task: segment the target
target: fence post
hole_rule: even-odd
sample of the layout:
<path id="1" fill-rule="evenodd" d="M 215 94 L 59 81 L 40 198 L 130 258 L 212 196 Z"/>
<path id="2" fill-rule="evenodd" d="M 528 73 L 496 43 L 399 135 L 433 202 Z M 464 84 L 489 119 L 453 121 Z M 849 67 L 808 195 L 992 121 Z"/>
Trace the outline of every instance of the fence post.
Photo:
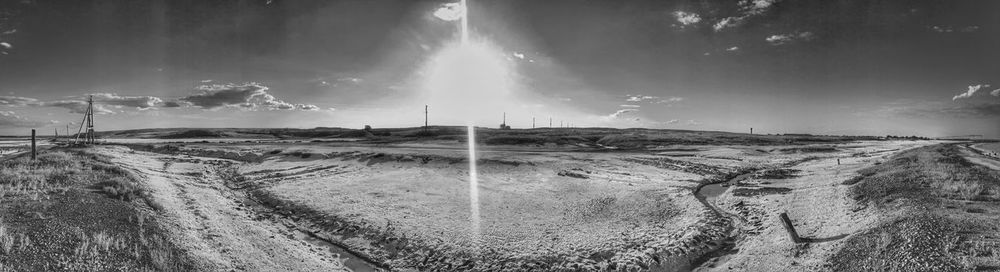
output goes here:
<path id="1" fill-rule="evenodd" d="M 794 243 L 800 243 L 803 241 L 802 240 L 798 235 L 791 222 L 789 218 L 785 212 L 783 212 L 779 215 L 785 229 L 788 233 L 789 235 L 792 239 Z"/>

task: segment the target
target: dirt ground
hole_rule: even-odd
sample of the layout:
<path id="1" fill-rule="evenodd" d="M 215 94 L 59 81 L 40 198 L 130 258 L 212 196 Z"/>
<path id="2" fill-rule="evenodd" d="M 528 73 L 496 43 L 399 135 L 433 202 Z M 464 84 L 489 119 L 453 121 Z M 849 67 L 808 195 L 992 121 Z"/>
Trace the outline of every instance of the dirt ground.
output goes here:
<path id="1" fill-rule="evenodd" d="M 214 175 L 212 166 L 233 163 L 222 159 L 189 158 L 134 152 L 124 147 L 112 146 L 94 147 L 94 152 L 107 155 L 120 165 L 135 172 L 143 179 L 154 197 L 153 201 L 162 206 L 167 218 L 166 229 L 177 239 L 176 243 L 196 258 L 198 271 L 280 271 L 292 268 L 298 271 L 336 271 L 345 269 L 336 256 L 323 249 L 300 240 L 290 228 L 264 220 L 255 220 L 255 215 L 223 186 Z"/>
<path id="2" fill-rule="evenodd" d="M 470 210 L 466 151 L 460 147 L 412 144 L 390 145 L 362 145 L 342 143 L 186 143 L 182 152 L 165 155 L 111 147 L 102 151 L 121 157 L 121 163 L 149 177 L 163 204 L 175 207 L 178 230 L 196 230 L 185 236 L 186 243 L 205 260 L 205 267 L 239 267 L 266 268 L 299 261 L 321 270 L 323 261 L 333 258 L 301 243 L 286 226 L 275 226 L 274 222 L 247 221 L 256 215 L 239 198 L 241 192 L 274 209 L 288 224 L 346 249 L 371 262 L 398 270 L 475 269 L 622 270 L 626 269 L 685 270 L 697 265 L 696 270 L 822 270 L 845 236 L 865 229 L 876 221 L 867 210 L 858 210 L 839 185 L 860 170 L 900 151 L 936 142 L 875 141 L 801 146 L 666 146 L 642 152 L 587 152 L 540 148 L 491 148 L 479 151 L 479 228 L 474 230 Z M 699 202 L 694 191 L 699 185 L 744 170 L 747 175 L 712 201 L 717 211 Z M 775 218 L 786 210 L 801 235 L 813 242 L 806 246 L 792 244 Z M 270 256 L 260 248 L 285 248 L 282 252 L 312 252 Z M 182 153 L 227 157 L 235 160 L 193 157 Z M 220 178 L 218 171 L 233 171 L 234 176 Z M 276 240 L 255 238 L 278 232 Z M 258 246 L 233 248 L 233 243 L 247 243 Z"/>
<path id="3" fill-rule="evenodd" d="M 777 146 L 672 145 L 642 150 L 584 150 L 555 147 L 486 147 L 478 151 L 478 218 L 472 215 L 467 150 L 459 146 L 439 143 L 365 144 L 346 142 L 290 142 L 270 143 L 225 142 L 213 143 L 190 142 L 138 149 L 107 144 L 88 150 L 135 174 L 144 184 L 163 232 L 189 258 L 192 269 L 202 271 L 236 270 L 269 271 L 292 268 L 301 271 L 559 270 L 746 271 L 830 271 L 841 265 L 830 261 L 842 255 L 847 242 L 868 239 L 874 229 L 915 228 L 933 220 L 889 222 L 891 213 L 852 198 L 852 181 L 863 178 L 858 172 L 890 161 L 894 156 L 908 150 L 944 143 L 936 141 L 862 141 L 847 143 Z M 953 151 L 973 165 L 996 171 L 997 161 L 977 145 L 957 144 Z M 939 210 L 959 205 L 970 214 L 992 215 L 990 203 L 945 200 Z M 778 219 L 784 211 L 805 243 L 793 243 Z M 993 267 L 991 256 L 970 257 L 977 260 L 965 267 Z M 984 217 L 975 222 L 980 225 L 993 221 Z M 969 221 L 965 217 L 947 220 Z"/>

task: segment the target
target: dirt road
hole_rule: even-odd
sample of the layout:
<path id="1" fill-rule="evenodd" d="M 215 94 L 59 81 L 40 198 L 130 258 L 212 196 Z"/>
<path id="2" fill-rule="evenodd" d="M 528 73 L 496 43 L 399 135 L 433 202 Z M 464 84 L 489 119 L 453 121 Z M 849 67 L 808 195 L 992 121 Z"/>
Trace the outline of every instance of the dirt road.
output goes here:
<path id="1" fill-rule="evenodd" d="M 139 175 L 153 195 L 154 200 L 168 219 L 169 229 L 178 244 L 192 254 L 197 260 L 198 271 L 343 271 L 347 270 L 334 254 L 296 238 L 296 232 L 281 225 L 265 220 L 255 220 L 255 215 L 218 181 L 210 165 L 232 163 L 225 160 L 204 158 L 172 156 L 141 152 L 134 152 L 125 147 L 111 146 L 101 146 L 94 151 L 113 157 L 114 162 Z"/>

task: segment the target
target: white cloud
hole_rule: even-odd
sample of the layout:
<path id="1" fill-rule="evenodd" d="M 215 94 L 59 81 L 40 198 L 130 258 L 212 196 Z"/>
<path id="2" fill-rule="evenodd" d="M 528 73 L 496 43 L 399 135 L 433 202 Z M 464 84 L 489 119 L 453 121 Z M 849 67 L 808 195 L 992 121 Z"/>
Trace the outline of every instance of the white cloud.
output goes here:
<path id="1" fill-rule="evenodd" d="M 685 99 L 681 97 L 670 97 L 665 99 L 664 99 L 657 102 L 655 103 L 662 104 L 673 103 L 682 101 Z"/>
<path id="2" fill-rule="evenodd" d="M 653 100 L 660 98 L 655 96 L 641 95 L 629 95 L 629 97 L 625 100 L 628 102 L 639 102 Z"/>
<path id="3" fill-rule="evenodd" d="M 971 26 L 967 26 L 958 28 L 951 26 L 931 26 L 928 28 L 935 32 L 942 33 L 950 33 L 958 31 L 959 32 L 966 32 L 966 33 L 979 31 L 980 27 L 978 26 L 973 25 Z"/>
<path id="4" fill-rule="evenodd" d="M 727 17 L 719 20 L 712 28 L 716 31 L 720 31 L 726 28 L 738 26 L 748 19 L 765 13 L 776 3 L 780 0 L 741 0 L 738 4 L 741 13 L 739 16 Z"/>
<path id="5" fill-rule="evenodd" d="M 524 59 L 525 57 L 525 55 L 521 53 L 517 52 L 513 52 L 512 55 L 513 56 L 519 59 Z"/>
<path id="6" fill-rule="evenodd" d="M 629 108 L 638 108 L 642 107 L 640 105 L 624 104 L 622 105 L 620 105 L 620 107 Z"/>
<path id="7" fill-rule="evenodd" d="M 6 49 L 8 49 L 12 48 L 12 45 L 10 43 L 4 42 L 0 42 L 0 47 L 2 47 Z"/>
<path id="8" fill-rule="evenodd" d="M 693 126 L 697 126 L 702 124 L 702 123 L 695 120 L 688 120 L 686 124 L 686 125 Z"/>
<path id="9" fill-rule="evenodd" d="M 698 14 L 681 11 L 677 11 L 673 13 L 673 14 L 678 22 L 685 26 L 696 24 L 701 21 L 701 17 Z"/>
<path id="10" fill-rule="evenodd" d="M 1000 96 L 1000 89 L 995 89 L 997 90 L 993 90 L 990 94 L 993 96 Z"/>
<path id="11" fill-rule="evenodd" d="M 741 17 L 727 17 L 722 19 L 712 26 L 715 31 L 720 31 L 724 29 L 729 27 L 733 27 L 737 25 L 742 21 Z"/>
<path id="12" fill-rule="evenodd" d="M 637 121 L 640 119 L 633 115 L 640 110 L 637 109 L 620 109 L 604 117 L 604 119 L 609 121 L 618 120 L 622 120 Z"/>
<path id="13" fill-rule="evenodd" d="M 30 105 L 34 104 L 38 102 L 38 100 L 33 98 L 13 96 L 0 96 L 0 105 L 7 106 L 17 107 Z"/>
<path id="14" fill-rule="evenodd" d="M 740 49 L 739 47 L 736 46 L 726 49 L 726 51 L 736 51 Z"/>
<path id="15" fill-rule="evenodd" d="M 679 120 L 675 119 L 670 120 L 663 123 L 667 124 L 674 124 L 679 123 Z"/>
<path id="16" fill-rule="evenodd" d="M 968 98 L 970 97 L 979 90 L 983 88 L 990 87 L 990 85 L 988 84 L 981 84 L 977 85 L 969 85 L 967 91 L 954 96 L 952 101 L 959 99 Z"/>
<path id="17" fill-rule="evenodd" d="M 777 34 L 769 36 L 765 40 L 775 46 L 787 44 L 792 42 L 801 41 L 807 41 L 811 40 L 816 36 L 811 32 L 801 32 L 786 34 Z"/>
<path id="18" fill-rule="evenodd" d="M 434 12 L 433 15 L 438 18 L 445 21 L 455 21 L 460 19 L 465 16 L 465 11 L 463 6 L 459 3 L 445 3 Z"/>

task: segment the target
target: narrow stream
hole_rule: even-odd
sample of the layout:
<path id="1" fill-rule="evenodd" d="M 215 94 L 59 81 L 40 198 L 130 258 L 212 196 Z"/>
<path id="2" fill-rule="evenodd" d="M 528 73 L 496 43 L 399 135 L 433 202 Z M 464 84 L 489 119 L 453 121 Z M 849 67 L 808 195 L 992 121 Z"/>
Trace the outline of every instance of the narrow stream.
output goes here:
<path id="1" fill-rule="evenodd" d="M 374 272 L 385 271 L 380 269 L 373 264 L 358 256 L 352 253 L 340 246 L 329 242 L 323 239 L 317 237 L 313 234 L 301 231 L 295 231 L 296 238 L 307 242 L 313 245 L 325 248 L 330 252 L 339 255 L 341 260 L 346 267 L 355 272 Z"/>
<path id="2" fill-rule="evenodd" d="M 716 206 L 715 203 L 718 197 L 728 191 L 735 183 L 744 179 L 752 175 L 754 171 L 750 171 L 739 175 L 731 179 L 721 182 L 703 185 L 698 188 L 695 193 L 696 198 L 709 208 L 721 216 L 728 217 L 731 219 L 731 232 L 730 237 L 724 239 L 724 245 L 717 249 L 704 255 L 695 262 L 693 271 L 706 271 L 710 268 L 717 267 L 724 263 L 736 253 L 738 253 L 738 249 L 735 248 L 735 241 L 738 235 L 738 227 L 736 222 L 743 220 L 735 215 L 729 213 Z"/>

